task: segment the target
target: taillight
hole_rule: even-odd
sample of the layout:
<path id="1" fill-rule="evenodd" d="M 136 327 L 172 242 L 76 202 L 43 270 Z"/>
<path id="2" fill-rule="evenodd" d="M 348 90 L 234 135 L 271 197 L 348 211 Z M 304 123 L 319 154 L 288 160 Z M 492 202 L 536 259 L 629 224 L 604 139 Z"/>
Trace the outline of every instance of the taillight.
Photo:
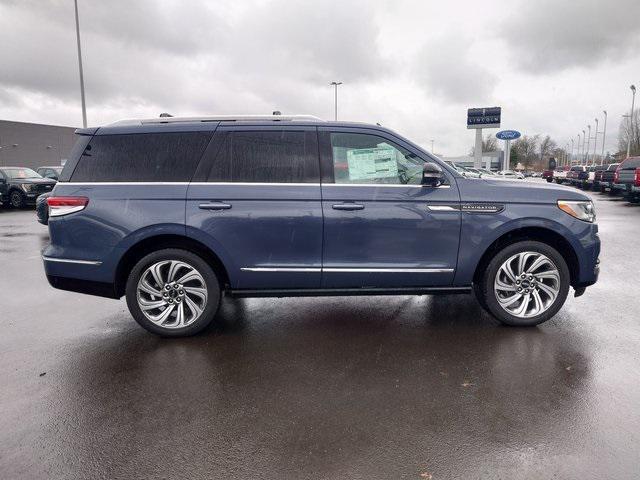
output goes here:
<path id="1" fill-rule="evenodd" d="M 635 169 L 635 180 L 634 182 L 635 186 L 640 187 L 640 167 L 639 167 Z"/>
<path id="2" fill-rule="evenodd" d="M 614 175 L 614 183 L 618 183 L 619 179 L 619 167 L 617 167 L 615 172 Z"/>
<path id="3" fill-rule="evenodd" d="M 89 201 L 88 197 L 64 196 L 54 197 L 56 196 L 47 198 L 47 203 L 49 207 L 49 216 L 52 217 L 61 216 L 80 211 L 86 207 Z"/>

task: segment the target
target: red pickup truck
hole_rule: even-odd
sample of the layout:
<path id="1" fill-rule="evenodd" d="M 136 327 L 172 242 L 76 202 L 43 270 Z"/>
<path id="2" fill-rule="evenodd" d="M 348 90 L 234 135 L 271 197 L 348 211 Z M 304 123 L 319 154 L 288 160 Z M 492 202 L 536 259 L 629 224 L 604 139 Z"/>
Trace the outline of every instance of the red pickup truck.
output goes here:
<path id="1" fill-rule="evenodd" d="M 554 171 L 550 169 L 547 169 L 543 171 L 542 176 L 543 179 L 547 179 L 545 180 L 550 183 L 553 182 L 554 172 Z"/>

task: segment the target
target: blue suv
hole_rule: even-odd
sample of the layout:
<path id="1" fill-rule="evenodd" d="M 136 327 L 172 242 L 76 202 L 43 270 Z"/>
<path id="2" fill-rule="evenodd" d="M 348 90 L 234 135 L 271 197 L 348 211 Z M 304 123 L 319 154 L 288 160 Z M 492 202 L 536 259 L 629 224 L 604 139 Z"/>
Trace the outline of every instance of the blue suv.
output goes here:
<path id="1" fill-rule="evenodd" d="M 552 317 L 564 303 L 571 286 L 578 296 L 598 279 L 600 244 L 593 203 L 584 193 L 565 187 L 542 183 L 466 177 L 410 141 L 385 128 L 366 124 L 324 121 L 306 116 L 167 118 L 118 122 L 105 127 L 82 129 L 48 204 L 51 242 L 42 253 L 49 284 L 57 288 L 115 298 L 125 296 L 133 318 L 148 331 L 165 336 L 183 336 L 202 331 L 215 317 L 223 292 L 236 297 L 474 293 L 482 306 L 501 322 L 511 325 L 536 325 Z"/>

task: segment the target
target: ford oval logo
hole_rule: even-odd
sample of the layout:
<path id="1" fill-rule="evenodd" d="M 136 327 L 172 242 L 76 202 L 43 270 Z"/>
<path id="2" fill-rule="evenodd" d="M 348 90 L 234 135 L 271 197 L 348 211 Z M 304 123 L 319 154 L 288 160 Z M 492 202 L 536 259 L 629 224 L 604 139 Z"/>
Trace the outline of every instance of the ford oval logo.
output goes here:
<path id="1" fill-rule="evenodd" d="M 497 133 L 496 132 L 496 136 L 498 139 L 505 140 L 514 140 L 520 137 L 521 133 L 517 131 L 513 130 L 504 130 Z"/>

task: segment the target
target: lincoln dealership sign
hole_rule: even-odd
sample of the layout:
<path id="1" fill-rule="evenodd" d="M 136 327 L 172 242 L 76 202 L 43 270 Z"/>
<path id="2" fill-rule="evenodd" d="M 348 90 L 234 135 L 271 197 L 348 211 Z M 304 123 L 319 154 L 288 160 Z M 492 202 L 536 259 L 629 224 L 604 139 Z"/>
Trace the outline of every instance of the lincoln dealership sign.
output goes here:
<path id="1" fill-rule="evenodd" d="M 495 128 L 499 128 L 501 120 L 501 107 L 490 107 L 486 108 L 474 108 L 468 109 L 467 120 L 467 128 L 470 129 Z"/>

